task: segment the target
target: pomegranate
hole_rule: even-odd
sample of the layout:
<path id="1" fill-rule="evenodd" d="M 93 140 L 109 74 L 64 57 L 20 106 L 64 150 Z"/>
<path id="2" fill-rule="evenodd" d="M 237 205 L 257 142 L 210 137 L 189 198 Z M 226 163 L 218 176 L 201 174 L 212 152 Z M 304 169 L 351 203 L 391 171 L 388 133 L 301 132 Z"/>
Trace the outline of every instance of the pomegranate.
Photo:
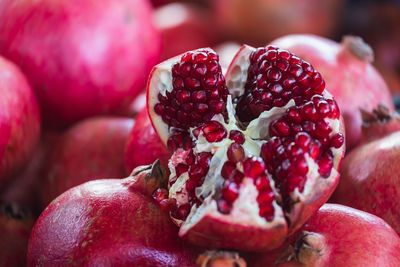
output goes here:
<path id="1" fill-rule="evenodd" d="M 319 35 L 328 36 L 332 34 L 338 24 L 345 2 L 344 0 L 327 0 L 323 1 L 315 0 L 302 1 L 290 0 L 249 0 L 245 1 L 239 0 L 214 0 L 213 5 L 214 15 L 216 23 L 223 33 L 237 39 L 259 45 L 264 45 L 266 41 L 276 38 L 285 34 L 302 33 L 310 33 Z"/>
<path id="2" fill-rule="evenodd" d="M 348 154 L 344 160 L 343 167 L 341 172 L 342 178 L 337 189 L 332 197 L 332 201 L 350 206 L 376 215 L 382 218 L 391 225 L 396 232 L 400 235 L 400 126 L 399 115 L 395 114 L 392 115 L 388 110 L 381 106 L 372 113 L 364 113 L 363 144 L 357 147 Z"/>
<path id="3" fill-rule="evenodd" d="M 168 160 L 172 154 L 168 151 L 165 147 L 160 139 L 154 130 L 147 112 L 147 108 L 145 106 L 138 115 L 135 120 L 135 124 L 132 129 L 130 133 L 126 144 L 125 151 L 125 167 L 128 173 L 129 173 L 135 168 L 142 165 L 150 164 L 158 158 L 166 169 L 168 165 Z"/>
<path id="4" fill-rule="evenodd" d="M 26 258 L 29 236 L 34 223 L 33 219 L 29 213 L 16 205 L 11 203 L 0 203 L 0 231 L 2 235 L 0 243 L 0 262 L 2 266 L 26 266 Z"/>
<path id="5" fill-rule="evenodd" d="M 125 177 L 125 171 L 123 154 L 127 139 L 130 131 L 133 126 L 134 120 L 129 118 L 109 117 L 98 117 L 84 120 L 71 128 L 60 137 L 55 146 L 51 148 L 46 158 L 46 162 L 43 173 L 43 179 L 41 189 L 41 195 L 43 208 L 49 204 L 53 199 L 68 189 L 87 181 L 107 177 Z"/>
<path id="6" fill-rule="evenodd" d="M 400 238 L 390 226 L 383 220 L 371 214 L 348 207 L 335 204 L 325 204 L 301 229 L 298 234 L 292 237 L 292 243 L 287 247 L 283 247 L 271 253 L 257 254 L 251 255 L 248 260 L 249 266 L 259 267 L 272 266 L 286 267 L 293 266 L 378 266 L 386 267 L 393 266 L 400 266 Z"/>
<path id="7" fill-rule="evenodd" d="M 98 114 L 108 114 L 130 104 L 134 97 L 139 94 L 145 85 L 147 75 L 153 65 L 159 60 L 160 50 L 159 32 L 153 27 L 151 19 L 151 6 L 147 0 L 109 0 L 101 1 L 79 0 L 39 1 L 6 0 L 0 2 L 0 53 L 17 63 L 27 75 L 35 90 L 46 125 L 54 127 L 64 126 L 81 119 Z"/>
<path id="8" fill-rule="evenodd" d="M 155 129 L 161 140 L 173 153 L 170 160 L 169 199 L 176 199 L 177 209 L 171 211 L 171 217 L 180 227 L 179 235 L 194 244 L 211 247 L 257 251 L 269 250 L 280 245 L 288 235 L 300 227 L 329 197 L 338 182 L 338 171 L 344 152 L 343 126 L 339 109 L 334 99 L 325 89 L 325 83 L 321 75 L 310 64 L 287 51 L 271 46 L 256 48 L 244 45 L 237 53 L 226 74 L 226 82 L 218 61 L 218 55 L 212 50 L 207 48 L 191 51 L 162 63 L 153 68 L 148 82 L 147 97 L 149 114 Z"/>
<path id="9" fill-rule="evenodd" d="M 361 136 L 361 128 L 362 120 L 359 111 L 360 108 L 371 111 L 380 103 L 384 104 L 392 110 L 394 109 L 389 89 L 381 76 L 377 71 L 370 63 L 373 59 L 373 51 L 361 38 L 352 36 L 345 36 L 341 44 L 335 42 L 321 37 L 310 35 L 288 35 L 273 41 L 272 44 L 276 45 L 297 54 L 307 60 L 317 68 L 325 78 L 331 92 L 335 97 L 342 112 L 346 127 L 346 143 L 348 150 L 354 147 L 359 143 Z"/>
<path id="10" fill-rule="evenodd" d="M 166 175 L 158 161 L 152 166 L 142 166 L 134 170 L 131 177 L 123 179 L 108 179 L 91 181 L 70 189 L 56 199 L 46 208 L 38 219 L 31 233 L 28 249 L 28 266 L 48 265 L 123 266 L 195 266 L 195 249 L 178 238 L 176 226 L 168 219 L 168 214 L 162 211 L 151 195 L 155 189 L 165 184 Z"/>
<path id="11" fill-rule="evenodd" d="M 216 46 L 214 49 L 219 56 L 219 62 L 221 66 L 222 70 L 222 73 L 225 74 L 231 62 L 238 51 L 241 47 L 238 43 L 234 42 L 225 42 Z"/>
<path id="12" fill-rule="evenodd" d="M 39 139 L 40 133 L 40 117 L 38 105 L 31 88 L 23 74 L 16 65 L 0 56 L 0 94 L 1 98 L 0 105 L 0 188 L 4 185 L 6 181 L 24 165 L 31 155 Z"/>
<path id="13" fill-rule="evenodd" d="M 153 14 L 153 20 L 156 27 L 160 32 L 163 46 L 162 49 L 162 59 L 167 59 L 183 52 L 200 47 L 215 45 L 216 39 L 215 27 L 212 26 L 212 20 L 210 19 L 206 9 L 202 9 L 196 5 L 187 3 L 171 3 L 155 10 Z"/>

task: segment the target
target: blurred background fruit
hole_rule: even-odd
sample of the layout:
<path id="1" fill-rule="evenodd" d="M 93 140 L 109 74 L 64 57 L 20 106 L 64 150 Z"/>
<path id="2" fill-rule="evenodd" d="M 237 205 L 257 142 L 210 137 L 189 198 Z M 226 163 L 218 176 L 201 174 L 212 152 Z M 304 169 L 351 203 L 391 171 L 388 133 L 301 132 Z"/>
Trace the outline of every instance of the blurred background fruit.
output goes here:
<path id="1" fill-rule="evenodd" d="M 26 74 L 33 86 L 39 102 L 45 125 L 50 126 L 65 126 L 81 119 L 99 114 L 106 114 L 115 112 L 123 106 L 127 106 L 144 87 L 148 73 L 153 65 L 158 61 L 160 53 L 160 33 L 154 28 L 151 20 L 152 10 L 150 3 L 146 0 L 110 0 L 100 1 L 82 0 L 38 1 L 6 0 L 0 2 L 0 53 L 17 63 Z"/>
<path id="2" fill-rule="evenodd" d="M 90 180 L 113 177 L 118 178 L 125 177 L 124 156 L 125 145 L 129 134 L 134 124 L 134 120 L 130 118 L 114 117 L 97 117 L 84 120 L 75 125 L 63 134 L 49 151 L 45 159 L 43 176 L 40 181 L 41 185 L 40 193 L 42 201 L 42 209 L 46 206 L 56 197 L 70 188 Z"/>

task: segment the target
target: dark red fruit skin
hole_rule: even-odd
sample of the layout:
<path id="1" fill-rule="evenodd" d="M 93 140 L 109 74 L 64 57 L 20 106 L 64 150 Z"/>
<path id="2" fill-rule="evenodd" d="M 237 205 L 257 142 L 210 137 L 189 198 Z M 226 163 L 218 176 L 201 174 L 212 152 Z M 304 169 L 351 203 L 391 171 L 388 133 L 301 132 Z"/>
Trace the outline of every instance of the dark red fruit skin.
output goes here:
<path id="1" fill-rule="evenodd" d="M 385 82 L 378 71 L 369 63 L 358 58 L 348 50 L 341 50 L 342 46 L 334 41 L 318 36 L 306 34 L 298 34 L 296 35 L 287 35 L 272 41 L 272 43 L 295 54 L 311 63 L 319 71 L 326 81 L 327 89 L 335 98 L 338 104 L 345 122 L 346 132 L 346 145 L 348 152 L 360 143 L 361 135 L 361 130 L 362 120 L 360 112 L 360 108 L 371 111 L 380 103 L 385 104 L 390 110 L 394 110 L 390 92 Z"/>
<path id="2" fill-rule="evenodd" d="M 46 126 L 63 126 L 84 118 L 98 114 L 108 114 L 127 106 L 144 87 L 148 73 L 153 65 L 159 60 L 160 50 L 159 33 L 155 30 L 151 21 L 151 7 L 147 0 L 130 1 L 126 0 L 108 0 L 104 1 L 78 0 L 67 0 L 57 1 L 47 0 L 38 2 L 6 0 L 0 3 L 0 53 L 17 63 L 26 74 L 35 89 Z"/>
<path id="3" fill-rule="evenodd" d="M 353 207 L 371 213 L 380 217 L 389 223 L 398 234 L 400 234 L 400 136 L 400 132 L 398 131 L 387 136 L 362 145 L 357 147 L 353 150 L 345 157 L 341 171 L 341 179 L 337 188 L 330 201 Z"/>
<path id="4" fill-rule="evenodd" d="M 2 213 L 5 211 L 0 211 L 0 231 L 2 234 L 0 242 L 0 266 L 26 266 L 26 258 L 28 242 L 31 230 L 34 224 L 34 220 L 30 215 L 26 214 L 18 214 L 16 217 L 12 214 Z"/>
<path id="5" fill-rule="evenodd" d="M 143 165 L 150 164 L 156 160 L 156 159 L 160 159 L 162 165 L 167 169 L 168 161 L 171 156 L 170 152 L 166 148 L 156 133 L 153 127 L 148 114 L 147 107 L 144 107 L 138 115 L 135 120 L 135 124 L 130 133 L 126 144 L 125 151 L 125 167 L 127 172 L 129 173 L 138 166 Z"/>
<path id="6" fill-rule="evenodd" d="M 35 266 L 43 264 L 55 265 L 116 266 L 195 266 L 195 249 L 178 238 L 178 228 L 170 221 L 168 213 L 162 211 L 151 195 L 154 190 L 164 184 L 166 180 L 159 178 L 160 174 L 155 176 L 150 173 L 146 165 L 142 172 L 134 171 L 133 176 L 123 179 L 113 179 L 90 181 L 67 191 L 56 199 L 46 208 L 37 221 L 31 234 L 28 249 L 28 266 Z"/>
<path id="7" fill-rule="evenodd" d="M 46 206 L 56 197 L 70 188 L 90 180 L 98 179 L 104 177 L 125 177 L 125 171 L 123 153 L 129 133 L 134 123 L 134 119 L 115 117 L 97 117 L 84 120 L 75 125 L 62 135 L 55 145 L 50 149 L 45 161 L 41 190 L 42 208 Z"/>
<path id="8" fill-rule="evenodd" d="M 248 266 L 269 266 L 290 267 L 313 266 L 400 266 L 400 238 L 390 226 L 380 218 L 371 214 L 345 206 L 334 204 L 325 204 L 320 210 L 316 212 L 304 226 L 286 242 L 286 244 L 278 249 L 267 253 L 250 254 L 246 255 Z M 293 258 L 289 262 L 285 261 L 286 257 L 282 257 L 287 251 L 289 245 L 294 245 L 295 241 L 299 236 L 302 231 L 320 234 L 324 239 L 322 242 L 323 246 L 319 256 L 314 259 L 306 257 L 302 258 L 303 264 Z"/>
<path id="9" fill-rule="evenodd" d="M 205 9 L 201 8 L 197 5 L 186 3 L 173 3 L 160 7 L 153 12 L 153 20 L 156 27 L 160 32 L 162 43 L 162 53 L 161 60 L 165 60 L 190 50 L 196 49 L 202 47 L 206 47 L 214 45 L 217 41 L 215 29 L 211 24 L 212 23 L 209 12 Z"/>
<path id="10" fill-rule="evenodd" d="M 21 207 L 27 208 L 35 214 L 33 215 L 39 215 L 41 211 L 40 195 L 39 194 L 42 184 L 41 185 L 42 173 L 42 169 L 45 164 L 45 158 L 48 151 L 57 141 L 61 133 L 53 131 L 44 132 L 39 143 L 32 154 L 33 155 L 26 164 L 22 172 L 12 178 L 10 182 L 5 185 L 0 192 L 0 202 L 11 203 L 15 203 Z"/>
<path id="11" fill-rule="evenodd" d="M 1 98 L 0 107 L 0 188 L 3 186 L 9 177 L 17 172 L 26 162 L 29 158 L 39 140 L 41 124 L 39 110 L 37 102 L 34 96 L 33 92 L 24 75 L 16 65 L 0 56 L 0 94 Z"/>

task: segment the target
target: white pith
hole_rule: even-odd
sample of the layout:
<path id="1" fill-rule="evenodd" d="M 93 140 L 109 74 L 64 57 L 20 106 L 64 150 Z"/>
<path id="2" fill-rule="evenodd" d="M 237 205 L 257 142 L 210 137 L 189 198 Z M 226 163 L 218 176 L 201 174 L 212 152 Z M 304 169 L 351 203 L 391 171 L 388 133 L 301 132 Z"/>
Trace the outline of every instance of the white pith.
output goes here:
<path id="1" fill-rule="evenodd" d="M 245 226 L 252 226 L 264 229 L 268 229 L 287 224 L 282 207 L 277 202 L 273 200 L 274 214 L 274 219 L 270 222 L 259 215 L 259 208 L 256 200 L 258 192 L 251 178 L 245 178 L 240 186 L 241 190 L 239 196 L 233 203 L 232 211 L 228 214 L 218 212 L 216 198 L 225 180 L 220 175 L 222 166 L 227 160 L 227 150 L 233 140 L 226 138 L 219 142 L 209 143 L 201 133 L 196 139 L 193 135 L 193 128 L 189 131 L 193 140 L 197 140 L 193 151 L 196 155 L 201 152 L 209 152 L 213 154 L 208 172 L 202 185 L 195 189 L 196 196 L 204 201 L 199 207 L 193 206 L 185 221 L 174 220 L 181 225 L 180 234 L 184 233 L 205 216 L 211 217 L 217 220 Z M 226 76 L 227 86 L 230 92 L 227 100 L 228 122 L 226 124 L 222 115 L 215 115 L 212 119 L 221 123 L 225 128 L 228 134 L 232 130 L 239 130 L 244 134 L 245 138 L 244 148 L 246 157 L 259 156 L 261 147 L 269 138 L 269 124 L 283 115 L 287 109 L 295 105 L 294 100 L 290 100 L 284 107 L 275 107 L 268 111 L 264 111 L 260 116 L 249 123 L 246 129 L 242 130 L 238 127 L 231 95 L 235 97 L 243 94 L 245 84 L 247 80 L 247 73 L 250 62 L 249 57 L 254 48 L 247 46 L 243 46 L 231 65 Z M 292 220 L 297 216 L 302 204 L 313 200 L 315 192 L 320 192 L 334 182 L 338 174 L 336 169 L 341 159 L 345 145 L 338 149 L 331 148 L 334 156 L 334 164 L 329 178 L 323 178 L 319 175 L 317 163 L 306 152 L 305 156 L 309 168 L 305 185 L 303 192 L 299 192 L 298 187 L 289 195 L 295 203 L 288 217 Z M 150 88 L 158 87 L 158 90 L 150 90 L 148 95 L 149 113 L 160 137 L 165 145 L 170 134 L 170 129 L 154 111 L 154 107 L 158 100 L 158 93 L 165 95 L 166 91 L 172 91 L 172 79 L 171 68 L 174 63 L 180 60 L 181 55 L 157 66 L 149 83 Z M 185 184 L 188 179 L 188 172 L 180 176 L 170 188 L 170 197 L 177 199 L 178 205 L 188 203 L 188 194 L 185 188 Z M 344 131 L 340 119 L 324 119 L 332 129 L 331 135 Z M 176 177 L 175 167 L 177 162 L 169 164 L 170 178 Z M 275 188 L 275 182 L 270 178 L 270 185 L 279 200 L 280 197 Z M 325 89 L 323 96 L 327 98 L 333 98 Z M 238 162 L 238 169 L 242 171 L 242 166 Z"/>

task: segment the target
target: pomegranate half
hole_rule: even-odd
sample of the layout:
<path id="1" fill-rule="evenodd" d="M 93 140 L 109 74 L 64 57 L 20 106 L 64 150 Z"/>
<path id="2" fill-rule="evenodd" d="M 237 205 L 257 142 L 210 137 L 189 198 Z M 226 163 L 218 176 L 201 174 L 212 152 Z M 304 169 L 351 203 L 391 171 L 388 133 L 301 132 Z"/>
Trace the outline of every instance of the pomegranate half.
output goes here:
<path id="1" fill-rule="evenodd" d="M 160 138 L 173 154 L 170 160 L 169 198 L 176 199 L 177 206 L 171 209 L 171 217 L 180 227 L 179 235 L 194 244 L 211 247 L 257 251 L 269 250 L 280 245 L 288 235 L 297 229 L 328 199 L 338 182 L 338 170 L 345 150 L 342 119 L 336 102 L 325 88 L 325 83 L 321 75 L 308 63 L 287 51 L 271 46 L 256 48 L 244 45 L 238 52 L 231 63 L 225 78 L 219 64 L 219 56 L 212 50 L 207 48 L 191 51 L 166 61 L 154 67 L 149 79 L 147 89 L 148 111 L 154 127 Z"/>

